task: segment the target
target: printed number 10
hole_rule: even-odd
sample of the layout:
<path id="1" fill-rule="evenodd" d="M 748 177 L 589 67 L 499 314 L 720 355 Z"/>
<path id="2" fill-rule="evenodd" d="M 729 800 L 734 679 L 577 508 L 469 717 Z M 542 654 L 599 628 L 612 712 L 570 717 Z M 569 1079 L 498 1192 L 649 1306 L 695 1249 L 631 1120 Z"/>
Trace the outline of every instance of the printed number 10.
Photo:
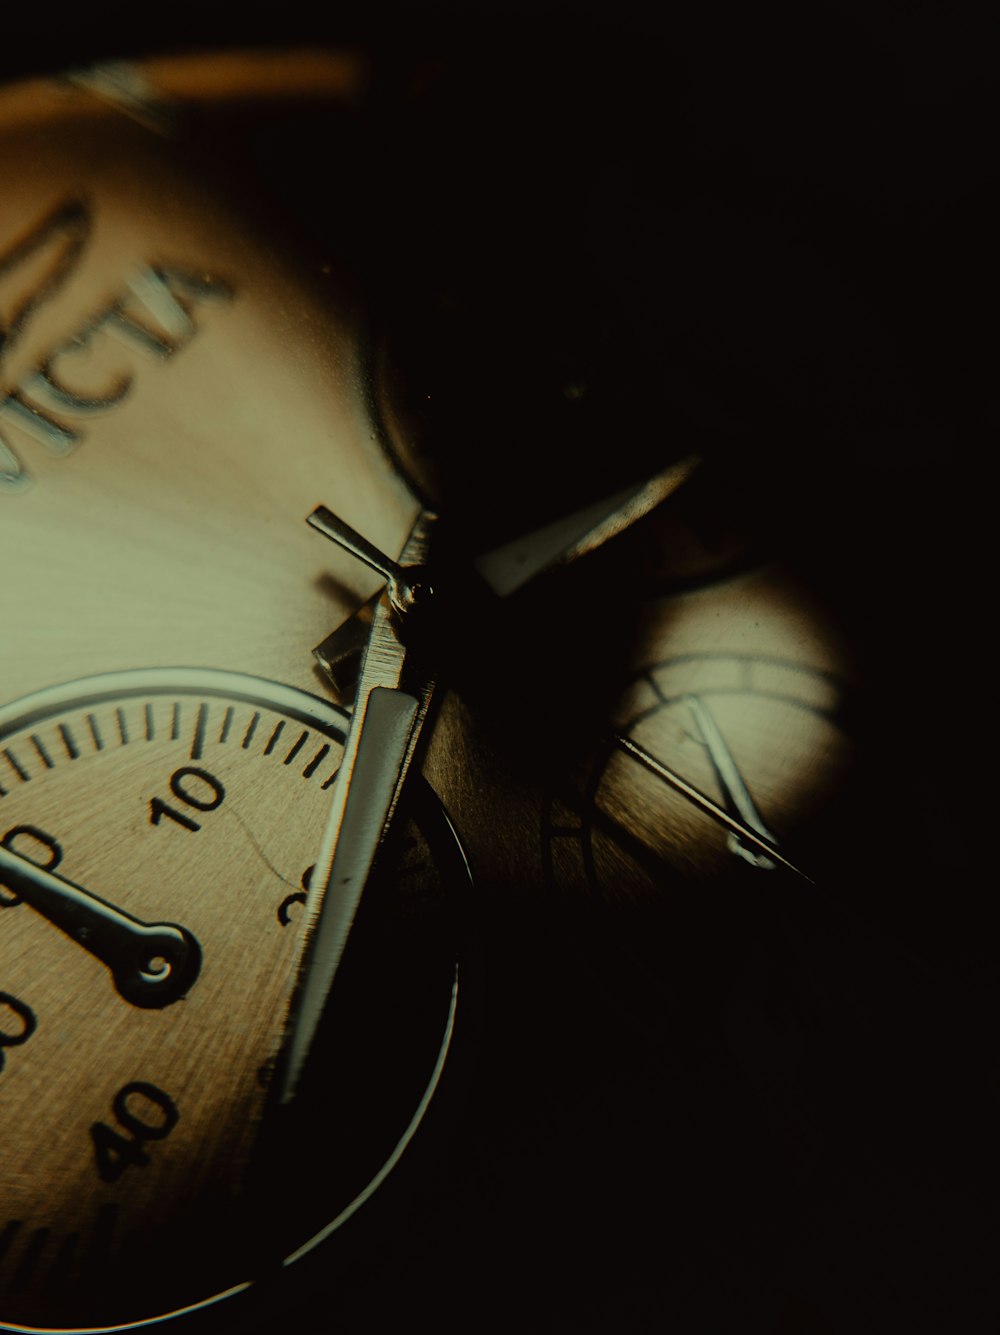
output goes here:
<path id="1" fill-rule="evenodd" d="M 170 791 L 176 799 L 186 807 L 201 812 L 213 811 L 220 807 L 225 798 L 225 788 L 219 780 L 204 770 L 196 767 L 183 767 L 174 772 L 169 781 Z M 150 800 L 150 823 L 158 826 L 164 816 L 189 831 L 196 832 L 202 828 L 201 824 L 186 812 L 158 797 Z"/>

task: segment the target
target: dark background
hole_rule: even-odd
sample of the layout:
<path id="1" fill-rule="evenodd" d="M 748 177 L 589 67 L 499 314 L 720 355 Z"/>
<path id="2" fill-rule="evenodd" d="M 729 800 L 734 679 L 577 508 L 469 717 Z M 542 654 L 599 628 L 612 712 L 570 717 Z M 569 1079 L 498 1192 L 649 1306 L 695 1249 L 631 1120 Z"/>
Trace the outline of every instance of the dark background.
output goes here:
<path id="1" fill-rule="evenodd" d="M 461 1330 L 837 1333 L 997 1329 L 996 1016 L 992 745 L 996 689 L 992 588 L 1000 211 L 997 86 L 990 29 L 940 6 L 861 3 L 802 7 L 697 6 L 687 15 L 629 5 L 331 5 L 319 19 L 288 7 L 241 5 L 238 19 L 182 7 L 140 17 L 132 5 L 47 10 L 43 24 L 6 15 L 0 69 L 7 78 L 156 50 L 311 40 L 361 45 L 374 55 L 379 78 L 363 115 L 324 144 L 265 137 L 257 150 L 278 178 L 312 181 L 301 223 L 355 262 L 378 327 L 393 332 L 401 379 L 434 393 L 413 427 L 424 458 L 444 458 L 452 501 L 487 478 L 498 516 L 530 517 L 698 446 L 753 507 L 775 550 L 831 598 L 859 645 L 868 684 L 866 803 L 874 840 L 850 870 L 877 932 L 863 943 L 818 919 L 755 920 L 734 896 L 719 953 L 738 936 L 771 981 L 739 991 L 638 986 L 633 955 L 583 928 L 568 937 L 555 906 L 508 916 L 500 887 L 485 887 L 479 1027 L 464 1042 L 441 1118 L 391 1194 L 273 1304 L 205 1321 L 205 1330 L 257 1329 L 287 1303 L 283 1324 L 305 1331 L 429 1322 Z M 335 183 L 358 180 L 364 207 L 336 208 Z"/>

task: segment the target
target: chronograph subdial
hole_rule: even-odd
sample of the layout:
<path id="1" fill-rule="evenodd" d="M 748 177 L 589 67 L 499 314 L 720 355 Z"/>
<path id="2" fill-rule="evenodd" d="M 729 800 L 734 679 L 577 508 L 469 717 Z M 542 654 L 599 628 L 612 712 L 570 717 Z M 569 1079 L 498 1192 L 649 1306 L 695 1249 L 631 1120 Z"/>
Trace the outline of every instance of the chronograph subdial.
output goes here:
<path id="1" fill-rule="evenodd" d="M 773 870 L 782 839 L 775 832 L 807 819 L 844 774 L 852 749 L 841 725 L 844 686 L 829 674 L 775 656 L 719 652 L 683 655 L 651 664 L 628 687 L 621 725 L 610 729 L 603 754 L 581 785 L 576 812 L 571 800 L 553 803 L 547 830 L 553 868 L 568 876 L 570 860 L 579 859 L 579 872 L 597 894 L 645 898 L 669 882 L 672 874 L 709 880 L 736 870 L 737 860 L 764 872 Z"/>
<path id="2" fill-rule="evenodd" d="M 847 846 L 853 830 L 837 816 L 860 766 L 855 724 L 858 691 L 850 659 L 821 604 L 779 566 L 769 566 L 699 588 L 651 599 L 646 607 L 632 665 L 603 726 L 600 744 L 569 767 L 544 808 L 541 853 L 563 920 L 616 1005 L 656 1026 L 677 1006 L 714 1009 L 719 996 L 744 967 L 751 941 L 786 910 L 807 920 L 827 901 L 829 849 Z"/>
<path id="3" fill-rule="evenodd" d="M 41 693 L 4 710 L 0 718 L 0 927 L 4 942 L 0 998 L 0 1133 L 6 1148 L 0 1176 L 0 1317 L 45 1326 L 149 1317 L 252 1279 L 254 1262 L 279 1259 L 343 1218 L 385 1178 L 422 1118 L 449 1045 L 455 1014 L 455 940 L 442 930 L 455 870 L 463 875 L 462 851 L 428 788 L 418 792 L 383 886 L 377 887 L 351 948 L 367 967 L 346 971 L 338 997 L 350 1020 L 319 1053 L 309 1088 L 320 1112 L 286 1115 L 278 1133 L 269 1130 L 268 1094 L 284 1035 L 312 868 L 309 859 L 337 774 L 349 716 L 305 692 L 233 673 L 175 669 L 110 674 Z M 200 967 L 166 1005 L 133 1002 L 114 981 L 88 927 L 69 924 L 41 898 L 36 881 L 56 896 L 81 895 L 98 922 L 172 924 L 198 947 Z M 308 1135 L 320 1113 L 344 1134 L 311 1147 L 309 1185 L 295 1182 L 295 1228 L 258 1231 L 276 1191 L 260 1145 L 285 1158 L 288 1135 Z M 152 977 L 172 964 L 153 953 L 144 965 Z M 385 1058 L 399 1048 L 407 1058 L 388 1078 Z M 323 1090 L 351 1091 L 332 1112 Z M 213 1226 L 227 1246 L 205 1248 Z M 423 938 L 433 930 L 438 946 L 420 954 Z M 256 1224 L 250 1257 L 246 1221 Z"/>

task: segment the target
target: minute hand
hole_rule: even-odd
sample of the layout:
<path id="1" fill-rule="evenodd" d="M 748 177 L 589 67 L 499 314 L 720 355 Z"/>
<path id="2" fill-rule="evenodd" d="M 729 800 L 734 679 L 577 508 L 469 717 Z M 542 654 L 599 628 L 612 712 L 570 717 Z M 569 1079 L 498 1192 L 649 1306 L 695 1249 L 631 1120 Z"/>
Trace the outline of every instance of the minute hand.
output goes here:
<path id="1" fill-rule="evenodd" d="M 400 605 L 392 588 L 375 609 L 350 728 L 306 908 L 308 924 L 279 1096 L 284 1103 L 293 1097 L 362 898 L 412 762 L 435 687 L 433 675 L 425 669 L 417 678 L 407 667 L 407 648 L 399 629 Z M 422 511 L 400 558 L 402 568 L 423 565 L 434 517 Z M 329 521 L 321 530 L 341 542 L 340 528 L 352 532 L 326 512 Z"/>

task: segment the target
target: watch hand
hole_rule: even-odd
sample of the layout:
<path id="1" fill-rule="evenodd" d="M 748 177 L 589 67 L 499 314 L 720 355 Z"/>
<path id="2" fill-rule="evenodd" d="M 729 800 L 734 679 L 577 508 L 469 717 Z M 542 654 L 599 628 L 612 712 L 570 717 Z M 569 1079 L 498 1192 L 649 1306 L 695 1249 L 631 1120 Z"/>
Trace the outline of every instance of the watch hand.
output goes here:
<path id="1" fill-rule="evenodd" d="M 560 519 L 479 556 L 474 563 L 478 572 L 498 595 L 507 597 L 544 571 L 568 564 L 594 550 L 629 527 L 665 500 L 683 484 L 699 464 L 699 457 L 692 455 L 670 466 L 640 486 L 631 486 Z"/>
<path id="2" fill-rule="evenodd" d="M 377 686 L 368 693 L 356 731 L 358 740 L 349 761 L 346 754 L 334 790 L 334 799 L 317 867 L 331 864 L 324 896 L 312 929 L 310 963 L 301 978 L 296 1022 L 288 1045 L 286 1074 L 281 1093 L 282 1102 L 292 1098 L 351 930 L 360 898 L 367 884 L 401 788 L 419 706 L 418 699 L 400 690 Z"/>
<path id="3" fill-rule="evenodd" d="M 280 1101 L 289 1102 L 293 1097 L 362 898 L 409 773 L 435 686 L 433 675 L 425 669 L 416 675 L 398 624 L 409 616 L 419 616 L 415 606 L 426 603 L 433 592 L 428 584 L 410 580 L 406 570 L 422 567 L 434 515 L 421 512 L 397 566 L 335 516 L 321 507 L 308 521 L 320 531 L 360 557 L 359 546 L 369 553 L 363 558 L 391 580 L 388 594 L 375 607 L 350 727 L 306 907 L 308 926 L 279 1090 Z M 421 589 L 417 598 L 408 598 L 405 590 Z"/>
<path id="4" fill-rule="evenodd" d="M 726 796 L 727 805 L 739 815 L 745 823 L 773 845 L 777 844 L 777 839 L 764 823 L 743 780 L 734 758 L 719 729 L 714 717 L 701 699 L 694 694 L 685 698 L 708 750 L 718 780 Z M 771 858 L 748 847 L 745 837 L 729 832 L 729 845 L 733 852 L 761 869 L 773 869 L 775 864 Z"/>
<path id="5" fill-rule="evenodd" d="M 620 734 L 612 733 L 611 739 L 621 750 L 635 759 L 650 772 L 673 788 L 742 841 L 756 848 L 768 858 L 772 859 L 811 884 L 815 884 L 812 878 L 796 866 L 779 851 L 772 839 L 760 833 L 739 817 L 734 816 L 657 759 L 638 743 Z"/>
<path id="6" fill-rule="evenodd" d="M 307 518 L 307 523 L 351 553 L 385 578 L 390 601 L 397 612 L 404 614 L 415 606 L 418 601 L 429 596 L 434 591 L 423 581 L 413 579 L 406 569 L 389 558 L 338 516 L 324 506 L 318 506 Z"/>
<path id="7" fill-rule="evenodd" d="M 195 937 L 183 927 L 165 923 L 145 924 L 75 883 L 42 868 L 11 851 L 0 847 L 0 882 L 110 969 L 116 988 L 124 1000 L 143 1008 L 162 1008 L 183 997 L 199 975 L 202 952 Z"/>

